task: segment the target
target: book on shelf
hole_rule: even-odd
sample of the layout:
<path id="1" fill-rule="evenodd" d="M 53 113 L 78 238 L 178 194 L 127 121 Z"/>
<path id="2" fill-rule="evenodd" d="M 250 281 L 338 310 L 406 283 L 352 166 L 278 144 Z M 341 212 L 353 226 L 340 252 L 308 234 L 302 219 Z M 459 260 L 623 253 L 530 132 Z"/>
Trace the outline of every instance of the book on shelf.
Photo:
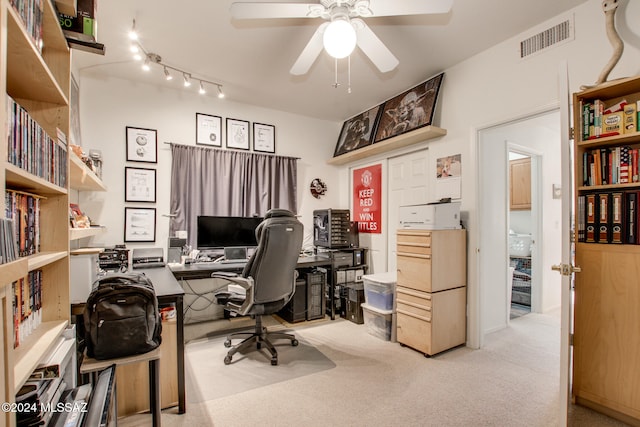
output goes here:
<path id="1" fill-rule="evenodd" d="M 15 239 L 15 222 L 11 219 L 4 218 L 0 220 L 0 264 L 15 261 L 19 256 L 19 251 L 17 243 Z"/>
<path id="2" fill-rule="evenodd" d="M 12 190 L 6 190 L 5 197 L 5 214 L 6 218 L 13 220 L 15 224 L 15 240 L 17 244 L 19 257 L 26 256 L 35 254 L 40 252 L 40 201 L 41 197 L 27 193 L 20 192 Z"/>
<path id="3" fill-rule="evenodd" d="M 640 202 L 640 190 L 635 189 L 631 190 L 616 190 L 605 192 L 579 194 L 577 200 L 577 220 L 578 242 L 613 244 L 640 244 L 640 210 L 638 206 Z"/>
<path id="4" fill-rule="evenodd" d="M 595 186 L 611 184 L 622 184 L 638 182 L 638 148 L 627 146 L 621 146 L 617 147 L 609 147 L 585 151 L 582 155 L 582 182 L 583 186 Z"/>
<path id="5" fill-rule="evenodd" d="M 26 30 L 39 52 L 42 52 L 43 42 L 43 34 L 44 2 L 45 0 L 10 0 L 11 4 L 20 17 Z"/>
<path id="6" fill-rule="evenodd" d="M 61 336 L 58 340 L 54 349 L 45 360 L 38 365 L 31 374 L 30 379 L 48 379 L 62 377 L 65 373 L 65 368 L 73 356 L 73 352 L 75 351 L 75 337 Z"/>
<path id="7" fill-rule="evenodd" d="M 635 133 L 640 131 L 637 115 L 638 108 L 636 103 L 629 103 L 624 99 L 606 107 L 604 101 L 598 98 L 590 101 L 580 100 L 580 120 L 581 140 L 585 141 L 603 137 Z"/>
<path id="8" fill-rule="evenodd" d="M 12 284 L 13 295 L 14 345 L 16 349 L 40 324 L 42 320 L 42 269 L 29 272 L 27 276 L 18 280 Z"/>
<path id="9" fill-rule="evenodd" d="M 7 161 L 12 164 L 32 174 L 60 187 L 66 188 L 67 180 L 67 146 L 58 139 L 52 139 L 36 121 L 29 115 L 28 111 L 14 101 L 11 97 L 7 96 L 8 134 L 8 150 Z"/>

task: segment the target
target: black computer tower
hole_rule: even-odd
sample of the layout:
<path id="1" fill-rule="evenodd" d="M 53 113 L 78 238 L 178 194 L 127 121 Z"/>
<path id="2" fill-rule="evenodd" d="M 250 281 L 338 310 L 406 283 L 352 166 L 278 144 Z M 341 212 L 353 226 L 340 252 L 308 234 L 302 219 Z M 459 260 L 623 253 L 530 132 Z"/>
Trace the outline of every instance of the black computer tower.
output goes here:
<path id="1" fill-rule="evenodd" d="M 350 210 L 324 209 L 322 210 L 314 210 L 313 214 L 314 234 L 314 245 L 329 248 L 346 248 L 350 246 L 353 239 L 351 231 Z"/>
<path id="2" fill-rule="evenodd" d="M 307 285 L 307 307 L 306 320 L 311 320 L 323 318 L 326 310 L 326 302 L 324 293 L 326 281 L 326 273 L 321 271 L 315 271 L 305 273 Z"/>
<path id="3" fill-rule="evenodd" d="M 298 278 L 296 282 L 295 292 L 293 296 L 286 306 L 277 313 L 287 322 L 294 323 L 306 320 L 306 303 L 307 299 L 306 290 L 306 280 Z"/>

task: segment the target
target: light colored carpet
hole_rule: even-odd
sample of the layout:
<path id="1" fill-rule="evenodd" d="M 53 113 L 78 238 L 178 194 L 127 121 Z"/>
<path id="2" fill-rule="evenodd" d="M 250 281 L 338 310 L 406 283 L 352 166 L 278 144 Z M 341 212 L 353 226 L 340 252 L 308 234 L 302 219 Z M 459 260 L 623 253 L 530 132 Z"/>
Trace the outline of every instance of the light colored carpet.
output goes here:
<path id="1" fill-rule="evenodd" d="M 295 334 L 335 363 L 335 368 L 327 369 L 199 403 L 189 403 L 185 414 L 177 416 L 175 408 L 163 411 L 163 424 L 180 427 L 305 426 L 518 426 L 549 427 L 558 425 L 559 367 L 559 317 L 533 313 L 512 320 L 509 327 L 489 335 L 482 350 L 459 347 L 431 358 L 409 348 L 381 340 L 367 333 L 367 328 L 342 319 L 317 324 L 296 326 Z M 623 424 L 584 408 L 572 406 L 570 426 L 623 426 Z M 150 416 L 127 417 L 120 422 L 121 427 L 150 426 Z M 205 375 L 199 368 L 192 373 L 201 381 L 208 381 L 215 388 L 219 380 L 214 372 Z M 265 362 L 256 372 L 275 367 Z M 248 368 L 243 359 L 237 366 Z M 219 361 L 220 369 L 227 368 Z"/>
<path id="2" fill-rule="evenodd" d="M 223 344 L 226 338 L 219 337 L 187 343 L 185 350 L 185 365 L 188 403 L 197 403 L 204 402 L 289 380 L 333 368 L 337 365 L 299 336 L 299 345 L 294 347 L 289 341 L 277 340 L 273 342 L 278 354 L 278 366 L 271 366 L 271 357 L 266 349 L 255 350 L 255 346 L 243 352 L 239 352 L 234 355 L 231 364 L 225 365 L 223 361 L 228 349 Z M 234 345 L 241 341 L 233 340 Z"/>

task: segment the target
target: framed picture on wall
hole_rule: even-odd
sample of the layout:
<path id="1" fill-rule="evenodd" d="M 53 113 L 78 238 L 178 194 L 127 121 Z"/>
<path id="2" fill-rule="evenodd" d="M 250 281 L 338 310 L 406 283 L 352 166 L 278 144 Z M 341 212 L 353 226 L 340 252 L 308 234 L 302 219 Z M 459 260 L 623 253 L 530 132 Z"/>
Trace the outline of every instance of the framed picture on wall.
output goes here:
<path id="1" fill-rule="evenodd" d="M 334 153 L 334 157 L 338 156 L 363 147 L 371 145 L 380 114 L 382 105 L 378 105 L 344 122 Z"/>
<path id="2" fill-rule="evenodd" d="M 130 127 L 126 127 L 127 161 L 138 162 L 157 163 L 157 130 L 149 129 Z"/>
<path id="3" fill-rule="evenodd" d="M 226 144 L 227 148 L 232 148 L 236 149 L 249 150 L 249 121 L 227 118 L 226 121 Z"/>
<path id="4" fill-rule="evenodd" d="M 258 152 L 275 153 L 275 126 L 266 124 L 258 123 L 253 123 L 253 149 Z"/>
<path id="5" fill-rule="evenodd" d="M 125 202 L 145 202 L 156 203 L 156 169 L 151 169 L 141 168 L 125 167 Z"/>
<path id="6" fill-rule="evenodd" d="M 155 242 L 156 224 L 156 208 L 139 208 L 125 207 L 125 221 L 124 242 Z"/>
<path id="7" fill-rule="evenodd" d="M 222 146 L 222 119 L 218 116 L 199 113 L 196 113 L 196 144 L 206 145 L 220 147 Z"/>
<path id="8" fill-rule="evenodd" d="M 431 125 L 434 113 L 440 86 L 445 73 L 442 73 L 408 90 L 385 102 L 382 114 L 375 135 L 374 143 L 408 132 L 421 127 Z"/>

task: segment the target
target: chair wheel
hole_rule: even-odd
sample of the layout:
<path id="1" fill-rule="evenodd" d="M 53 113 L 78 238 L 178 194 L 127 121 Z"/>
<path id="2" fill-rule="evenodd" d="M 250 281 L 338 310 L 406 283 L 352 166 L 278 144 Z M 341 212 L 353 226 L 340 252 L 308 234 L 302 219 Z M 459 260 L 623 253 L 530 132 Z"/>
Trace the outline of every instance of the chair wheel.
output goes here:
<path id="1" fill-rule="evenodd" d="M 228 339 L 224 341 L 224 346 L 228 348 L 231 347 L 231 340 L 228 340 Z"/>
<path id="2" fill-rule="evenodd" d="M 295 339 L 291 341 L 291 345 L 294 346 L 298 346 L 299 343 L 297 339 Z"/>
<path id="3" fill-rule="evenodd" d="M 277 358 L 272 358 L 271 361 L 271 365 L 275 366 L 278 365 L 278 361 Z"/>
<path id="4" fill-rule="evenodd" d="M 225 365 L 229 365 L 231 363 L 232 357 L 230 356 L 226 356 L 224 359 L 224 361 Z"/>

